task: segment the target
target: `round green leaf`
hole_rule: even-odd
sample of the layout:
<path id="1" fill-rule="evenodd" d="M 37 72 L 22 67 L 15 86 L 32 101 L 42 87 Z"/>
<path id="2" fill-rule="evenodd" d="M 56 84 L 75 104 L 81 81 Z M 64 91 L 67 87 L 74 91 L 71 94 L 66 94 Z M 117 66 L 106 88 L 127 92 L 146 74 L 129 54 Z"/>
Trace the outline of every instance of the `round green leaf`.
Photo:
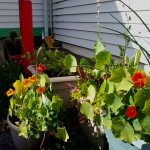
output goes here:
<path id="1" fill-rule="evenodd" d="M 57 133 L 55 134 L 55 138 L 56 137 L 63 140 L 63 141 L 67 142 L 67 141 L 69 138 L 68 134 L 65 127 L 60 128 L 59 126 L 57 129 Z"/>
<path id="2" fill-rule="evenodd" d="M 80 112 L 84 114 L 87 118 L 93 121 L 94 115 L 94 113 L 93 108 L 91 104 L 87 102 L 85 102 L 81 104 Z"/>
<path id="3" fill-rule="evenodd" d="M 150 99 L 148 100 L 146 100 L 145 102 L 144 109 L 143 107 L 142 112 L 146 114 L 146 116 L 150 117 Z"/>
<path id="4" fill-rule="evenodd" d="M 96 55 L 101 51 L 105 50 L 105 46 L 103 45 L 101 41 L 97 41 L 94 46 L 94 51 Z"/>
<path id="5" fill-rule="evenodd" d="M 65 67 L 69 69 L 71 73 L 72 72 L 76 72 L 76 68 L 77 64 L 76 58 L 72 55 L 70 54 L 66 56 L 65 57 L 63 62 L 65 66 Z"/>
<path id="6" fill-rule="evenodd" d="M 96 56 L 96 63 L 95 67 L 98 69 L 100 69 L 104 67 L 105 65 L 110 63 L 111 57 L 111 53 L 110 53 L 107 51 L 100 51 Z"/>
<path id="7" fill-rule="evenodd" d="M 145 117 L 142 121 L 141 123 L 142 131 L 146 134 L 150 135 L 150 117 Z"/>
<path id="8" fill-rule="evenodd" d="M 113 119 L 112 122 L 112 130 L 114 134 L 114 135 L 118 140 L 122 140 L 128 143 L 132 143 L 133 141 L 137 141 L 137 139 L 135 137 L 134 129 L 132 127 L 124 118 L 120 117 L 117 117 Z"/>
<path id="9" fill-rule="evenodd" d="M 95 86 L 91 85 L 90 85 L 87 90 L 87 100 L 88 98 L 91 102 L 91 104 L 94 100 L 96 94 L 96 90 Z"/>

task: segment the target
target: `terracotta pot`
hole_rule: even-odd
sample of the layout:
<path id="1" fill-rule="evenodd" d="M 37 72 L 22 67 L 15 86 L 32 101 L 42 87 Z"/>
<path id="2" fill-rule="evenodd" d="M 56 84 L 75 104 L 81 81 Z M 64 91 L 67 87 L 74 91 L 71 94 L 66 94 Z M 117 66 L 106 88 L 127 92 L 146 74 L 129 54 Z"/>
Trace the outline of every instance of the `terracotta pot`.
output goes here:
<path id="1" fill-rule="evenodd" d="M 25 137 L 19 136 L 18 135 L 18 127 L 12 123 L 10 122 L 9 115 L 7 117 L 7 122 L 10 128 L 11 136 L 17 149 L 18 150 L 36 150 L 40 149 L 40 146 L 42 142 L 43 138 L 41 135 L 41 138 L 37 139 L 32 136 L 31 136 L 27 139 L 23 138 Z"/>

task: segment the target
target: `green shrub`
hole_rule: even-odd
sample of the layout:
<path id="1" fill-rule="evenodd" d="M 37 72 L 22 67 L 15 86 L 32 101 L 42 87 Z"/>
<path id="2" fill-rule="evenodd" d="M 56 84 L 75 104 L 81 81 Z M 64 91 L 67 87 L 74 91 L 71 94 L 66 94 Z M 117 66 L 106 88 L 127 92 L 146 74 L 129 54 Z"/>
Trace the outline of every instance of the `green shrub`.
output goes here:
<path id="1" fill-rule="evenodd" d="M 5 63 L 7 64 L 0 64 L 0 90 L 1 88 L 0 93 L 0 111 L 1 109 L 0 114 L 0 121 L 7 118 L 6 117 L 6 116 L 8 112 L 9 103 L 9 99 L 6 95 L 6 90 L 7 92 L 9 88 L 12 87 L 13 82 L 17 79 L 18 79 L 18 78 L 22 71 L 21 67 L 17 66 L 15 62 L 11 61 L 7 62 Z"/>

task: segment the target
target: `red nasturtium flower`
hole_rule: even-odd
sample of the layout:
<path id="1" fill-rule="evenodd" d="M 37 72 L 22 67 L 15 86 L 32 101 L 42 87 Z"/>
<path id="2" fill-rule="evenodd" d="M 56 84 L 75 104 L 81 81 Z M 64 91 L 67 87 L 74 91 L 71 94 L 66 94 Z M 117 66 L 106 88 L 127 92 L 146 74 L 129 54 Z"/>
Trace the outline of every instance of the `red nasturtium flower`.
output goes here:
<path id="1" fill-rule="evenodd" d="M 40 87 L 36 90 L 41 94 L 45 92 L 45 88 L 44 87 Z"/>
<path id="2" fill-rule="evenodd" d="M 38 68 L 37 66 L 34 70 L 39 72 L 40 73 L 44 71 L 45 69 L 46 71 L 46 66 L 41 64 L 41 62 L 38 66 Z"/>
<path id="3" fill-rule="evenodd" d="M 131 78 L 135 85 L 134 86 L 136 87 L 141 86 L 139 87 L 144 87 L 146 83 L 146 74 L 143 72 L 139 71 L 135 71 L 132 77 Z"/>
<path id="4" fill-rule="evenodd" d="M 138 112 L 136 111 L 136 107 L 134 106 L 130 106 L 132 107 L 128 107 L 128 109 L 126 111 L 126 116 L 130 117 L 131 118 L 137 117 L 136 116 Z"/>

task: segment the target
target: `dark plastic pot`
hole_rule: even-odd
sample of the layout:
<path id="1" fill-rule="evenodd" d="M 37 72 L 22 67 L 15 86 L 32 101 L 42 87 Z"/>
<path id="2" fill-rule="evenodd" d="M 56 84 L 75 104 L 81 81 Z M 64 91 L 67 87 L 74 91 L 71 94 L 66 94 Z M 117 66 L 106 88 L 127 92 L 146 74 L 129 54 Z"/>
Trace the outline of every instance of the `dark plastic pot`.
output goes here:
<path id="1" fill-rule="evenodd" d="M 146 144 L 145 142 L 141 140 L 134 142 L 131 144 L 125 143 L 124 141 L 118 140 L 115 138 L 111 130 L 105 130 L 105 135 L 106 133 L 107 140 L 109 144 L 109 150 L 150 150 L 150 144 Z"/>
<path id="2" fill-rule="evenodd" d="M 7 121 L 10 128 L 11 136 L 17 149 L 18 150 L 36 150 L 40 149 L 40 146 L 42 142 L 43 138 L 44 137 L 42 137 L 38 139 L 37 139 L 32 136 L 31 136 L 27 139 L 23 138 L 25 137 L 19 136 L 18 135 L 18 127 L 14 125 L 14 124 L 10 122 L 9 115 L 7 117 Z"/>

